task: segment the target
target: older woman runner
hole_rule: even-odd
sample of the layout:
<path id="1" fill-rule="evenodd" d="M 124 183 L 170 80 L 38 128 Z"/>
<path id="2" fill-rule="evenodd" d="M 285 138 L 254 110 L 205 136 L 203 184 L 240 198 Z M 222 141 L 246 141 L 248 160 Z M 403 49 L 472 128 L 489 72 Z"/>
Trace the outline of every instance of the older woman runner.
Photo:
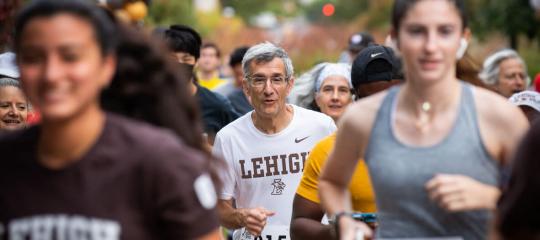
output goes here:
<path id="1" fill-rule="evenodd" d="M 329 116 L 336 122 L 344 112 L 346 107 L 353 101 L 353 94 L 351 78 L 351 66 L 343 63 L 331 63 L 325 62 L 317 65 L 307 72 L 301 75 L 295 83 L 295 86 L 292 91 L 289 98 L 290 102 L 299 106 L 321 112 Z"/>

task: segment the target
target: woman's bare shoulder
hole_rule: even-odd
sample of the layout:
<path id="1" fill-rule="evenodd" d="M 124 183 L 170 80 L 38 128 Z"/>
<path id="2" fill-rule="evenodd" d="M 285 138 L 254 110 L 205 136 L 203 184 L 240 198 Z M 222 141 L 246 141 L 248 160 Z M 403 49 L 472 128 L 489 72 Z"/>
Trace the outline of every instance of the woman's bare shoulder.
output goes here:
<path id="1" fill-rule="evenodd" d="M 474 95 L 478 119 L 478 124 L 483 141 L 489 153 L 495 158 L 505 162 L 509 160 L 510 154 L 514 152 L 516 145 L 527 130 L 529 125 L 525 116 L 519 108 L 513 105 L 505 98 L 495 93 L 485 89 L 479 88 L 475 88 Z"/>
<path id="2" fill-rule="evenodd" d="M 474 87 L 474 95 L 476 107 L 480 118 L 488 119 L 496 125 L 503 125 L 510 124 L 518 122 L 527 122 L 526 118 L 519 108 L 510 103 L 509 100 L 500 95 L 484 88 Z"/>
<path id="3" fill-rule="evenodd" d="M 338 123 L 340 127 L 345 126 L 348 128 L 352 128 L 359 131 L 365 131 L 371 129 L 371 125 L 372 126 L 382 102 L 387 94 L 387 90 L 386 90 L 364 98 L 363 98 L 350 105 Z"/>

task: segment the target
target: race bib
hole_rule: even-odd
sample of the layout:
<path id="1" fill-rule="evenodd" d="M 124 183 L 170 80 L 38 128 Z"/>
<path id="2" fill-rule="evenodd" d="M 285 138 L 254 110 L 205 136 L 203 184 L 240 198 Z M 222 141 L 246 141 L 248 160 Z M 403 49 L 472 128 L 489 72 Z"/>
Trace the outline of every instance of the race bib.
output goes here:
<path id="1" fill-rule="evenodd" d="M 240 229 L 234 232 L 233 237 L 234 240 L 290 240 L 289 231 L 289 226 L 281 225 L 267 225 L 263 230 L 260 236 L 254 236 L 248 232 L 245 228 Z"/>

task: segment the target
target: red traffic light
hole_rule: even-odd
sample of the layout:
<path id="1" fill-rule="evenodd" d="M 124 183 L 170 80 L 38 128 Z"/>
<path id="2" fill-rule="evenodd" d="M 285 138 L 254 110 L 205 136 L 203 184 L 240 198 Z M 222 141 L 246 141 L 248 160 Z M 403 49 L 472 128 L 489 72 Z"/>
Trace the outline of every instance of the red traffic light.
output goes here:
<path id="1" fill-rule="evenodd" d="M 335 11 L 335 8 L 333 4 L 329 3 L 328 3 L 323 6 L 322 11 L 323 15 L 328 17 L 333 15 Z"/>

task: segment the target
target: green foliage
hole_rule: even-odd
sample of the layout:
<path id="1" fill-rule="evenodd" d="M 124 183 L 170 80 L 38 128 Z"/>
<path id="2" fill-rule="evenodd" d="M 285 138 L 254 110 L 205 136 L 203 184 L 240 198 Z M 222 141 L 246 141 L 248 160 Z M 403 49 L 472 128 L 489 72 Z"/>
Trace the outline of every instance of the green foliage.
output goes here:
<path id="1" fill-rule="evenodd" d="M 523 47 L 519 53 L 527 64 L 529 76 L 531 77 L 531 80 L 535 80 L 532 78 L 534 78 L 536 74 L 540 73 L 540 64 L 536 64 L 540 62 L 540 47 L 536 44 L 526 43 L 521 45 L 523 45 Z"/>
<path id="2" fill-rule="evenodd" d="M 375 29 L 388 28 L 389 28 L 392 9 L 392 4 L 387 3 L 389 4 L 371 5 L 369 11 L 369 16 L 370 16 L 369 20 L 367 24 L 367 28 L 371 30 Z"/>
<path id="3" fill-rule="evenodd" d="M 299 0 L 246 0 L 221 0 L 222 6 L 230 6 L 234 8 L 237 15 L 241 17 L 245 22 L 249 22 L 251 18 L 263 12 L 267 11 L 272 12 L 279 16 L 295 16 L 301 14 L 305 14 L 309 20 L 319 22 L 342 22 L 353 19 L 361 13 L 366 10 L 369 4 L 367 0 L 317 0 L 308 6 L 302 6 Z M 325 17 L 322 13 L 322 6 L 327 3 L 332 3 L 335 7 L 335 14 L 330 17 Z M 293 6 L 291 9 L 287 10 L 287 5 Z"/>
<path id="4" fill-rule="evenodd" d="M 517 39 L 519 35 L 524 35 L 531 39 L 538 39 L 540 36 L 540 21 L 535 16 L 534 10 L 529 6 L 529 0 L 476 0 L 470 5 L 471 25 L 474 33 L 482 37 L 491 32 L 501 32 L 509 37 L 513 48 L 517 48 Z"/>
<path id="5" fill-rule="evenodd" d="M 245 22 L 249 22 L 251 18 L 261 13 L 266 11 L 270 11 L 279 14 L 283 14 L 283 4 L 291 0 L 268 0 L 264 1 L 258 0 L 222 0 L 221 3 L 223 7 L 229 6 L 234 8 L 237 15 L 241 17 Z"/>
<path id="6" fill-rule="evenodd" d="M 194 13 L 192 0 L 153 0 L 149 10 L 149 14 L 147 20 L 150 25 L 167 26 L 173 24 L 181 24 L 193 26 L 197 26 L 197 22 Z"/>

